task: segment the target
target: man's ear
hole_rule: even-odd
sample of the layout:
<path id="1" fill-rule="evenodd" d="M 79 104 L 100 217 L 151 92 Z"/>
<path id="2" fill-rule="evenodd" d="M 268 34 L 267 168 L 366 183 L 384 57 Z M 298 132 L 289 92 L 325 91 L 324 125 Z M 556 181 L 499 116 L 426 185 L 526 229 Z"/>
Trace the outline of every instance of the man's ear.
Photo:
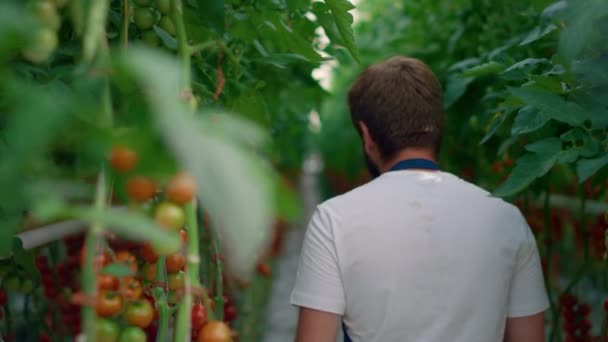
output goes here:
<path id="1" fill-rule="evenodd" d="M 375 155 L 377 147 L 376 144 L 371 136 L 371 135 L 367 126 L 363 121 L 359 121 L 358 123 L 365 152 L 369 155 Z"/>

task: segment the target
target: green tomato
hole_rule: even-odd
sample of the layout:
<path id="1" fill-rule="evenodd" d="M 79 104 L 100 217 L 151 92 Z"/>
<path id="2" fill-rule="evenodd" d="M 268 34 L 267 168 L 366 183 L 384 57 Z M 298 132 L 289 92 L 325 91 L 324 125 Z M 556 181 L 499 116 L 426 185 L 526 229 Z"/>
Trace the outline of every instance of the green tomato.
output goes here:
<path id="1" fill-rule="evenodd" d="M 151 46 L 156 47 L 160 46 L 161 42 L 160 38 L 158 36 L 154 30 L 146 30 L 141 33 L 141 40 L 147 45 Z M 151 214 L 152 210 L 149 208 L 143 208 L 145 212 Z"/>
<path id="2" fill-rule="evenodd" d="M 119 342 L 144 342 L 148 339 L 145 333 L 141 328 L 133 326 L 130 326 L 123 330 L 120 336 Z"/>
<path id="3" fill-rule="evenodd" d="M 167 16 L 163 16 L 160 21 L 159 26 L 168 33 L 173 36 L 177 35 L 176 34 L 176 31 L 175 26 L 172 19 L 171 18 Z"/>
<path id="4" fill-rule="evenodd" d="M 172 11 L 171 4 L 171 0 L 156 0 L 156 7 L 162 14 L 166 15 L 171 13 Z"/>
<path id="5" fill-rule="evenodd" d="M 51 56 L 58 44 L 58 39 L 56 33 L 53 31 L 45 28 L 37 31 L 31 42 L 22 50 L 22 54 L 25 59 L 33 63 L 37 64 L 41 63 L 45 61 Z"/>
<path id="6" fill-rule="evenodd" d="M 32 8 L 32 12 L 36 18 L 40 21 L 41 24 L 49 28 L 54 31 L 58 30 L 61 24 L 61 19 L 54 4 L 48 1 L 39 1 L 34 4 Z"/>
<path id="7" fill-rule="evenodd" d="M 150 6 L 152 2 L 152 0 L 134 0 L 134 2 L 137 6 L 142 7 L 146 6 Z"/>
<path id="8" fill-rule="evenodd" d="M 19 277 L 15 276 L 10 276 L 2 282 L 3 288 L 10 292 L 15 292 L 20 291 L 21 287 L 21 281 Z"/>
<path id="9" fill-rule="evenodd" d="M 157 11 L 150 7 L 143 7 L 141 8 L 136 8 L 134 12 L 134 20 L 135 24 L 139 29 L 143 30 L 147 30 L 153 27 L 158 21 L 159 16 Z"/>
<path id="10" fill-rule="evenodd" d="M 177 232 L 184 226 L 185 222 L 185 213 L 181 206 L 168 202 L 160 203 L 156 208 L 155 213 L 155 221 L 162 227 L 168 230 Z"/>
<path id="11" fill-rule="evenodd" d="M 185 282 L 185 274 L 183 271 L 179 271 L 174 273 L 170 273 L 168 276 L 168 286 L 169 290 L 174 291 L 180 290 L 184 288 Z"/>
<path id="12" fill-rule="evenodd" d="M 95 342 L 114 342 L 118 341 L 119 333 L 119 328 L 117 324 L 111 320 L 102 318 L 98 318 L 95 324 Z"/>

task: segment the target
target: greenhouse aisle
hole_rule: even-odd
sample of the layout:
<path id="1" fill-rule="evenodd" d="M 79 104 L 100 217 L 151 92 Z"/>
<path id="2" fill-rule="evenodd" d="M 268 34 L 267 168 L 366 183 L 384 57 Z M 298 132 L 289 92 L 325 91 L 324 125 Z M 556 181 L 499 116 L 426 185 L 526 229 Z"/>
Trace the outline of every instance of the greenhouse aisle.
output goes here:
<path id="1" fill-rule="evenodd" d="M 297 323 L 297 309 L 289 304 L 290 293 L 294 284 L 299 255 L 306 225 L 309 219 L 320 200 L 318 177 L 323 165 L 317 155 L 312 155 L 304 163 L 299 192 L 304 206 L 304 214 L 300 223 L 287 233 L 284 248 L 284 253 L 279 260 L 276 279 L 274 283 L 268 310 L 264 342 L 287 342 L 294 341 Z"/>

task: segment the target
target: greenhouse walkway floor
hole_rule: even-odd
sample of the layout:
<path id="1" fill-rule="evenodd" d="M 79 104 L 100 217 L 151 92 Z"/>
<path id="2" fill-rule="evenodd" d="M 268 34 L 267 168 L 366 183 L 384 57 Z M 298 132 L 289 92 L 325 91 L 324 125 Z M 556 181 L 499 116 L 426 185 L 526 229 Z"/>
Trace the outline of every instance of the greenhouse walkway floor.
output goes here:
<path id="1" fill-rule="evenodd" d="M 276 279 L 273 285 L 266 323 L 264 342 L 290 342 L 294 341 L 297 324 L 298 310 L 290 304 L 289 297 L 294 285 L 299 256 L 306 226 L 310 217 L 314 211 L 321 198 L 319 191 L 318 177 L 322 167 L 321 161 L 314 155 L 304 162 L 299 192 L 304 206 L 304 214 L 300 223 L 287 233 L 284 245 L 284 253 L 279 260 Z M 338 340 L 343 339 L 339 335 Z"/>

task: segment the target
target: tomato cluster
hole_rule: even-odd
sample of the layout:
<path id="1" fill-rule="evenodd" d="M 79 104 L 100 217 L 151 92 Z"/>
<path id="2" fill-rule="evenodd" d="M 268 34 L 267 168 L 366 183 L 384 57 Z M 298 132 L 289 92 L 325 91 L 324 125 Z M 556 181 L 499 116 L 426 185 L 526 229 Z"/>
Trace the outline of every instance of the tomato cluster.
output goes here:
<path id="1" fill-rule="evenodd" d="M 53 245 L 40 248 L 32 262 L 40 274 L 40 282 L 26 278 L 27 272 L 18 267 L 5 269 L 0 261 L 0 277 L 2 284 L 0 291 L 0 323 L 3 318 L 9 295 L 15 292 L 43 297 L 45 305 L 38 311 L 40 327 L 36 332 L 40 341 L 49 341 L 53 338 L 73 338 L 82 333 L 82 307 L 93 307 L 96 316 L 95 325 L 96 340 L 107 342 L 124 342 L 155 341 L 160 323 L 161 312 L 174 317 L 177 307 L 182 304 L 188 267 L 186 253 L 189 237 L 186 230 L 185 205 L 192 202 L 196 195 L 196 181 L 189 173 L 178 172 L 164 182 L 139 173 L 139 155 L 128 146 L 115 146 L 108 155 L 109 164 L 116 177 L 115 192 L 122 190 L 129 209 L 144 213 L 157 223 L 160 228 L 180 234 L 182 247 L 178 252 L 167 255 L 159 251 L 149 242 L 123 240 L 106 231 L 95 249 L 93 265 L 96 294 L 90 297 L 84 294 L 82 285 L 84 264 L 87 250 L 84 233 L 74 234 Z M 234 341 L 239 337 L 232 328 L 239 315 L 238 305 L 240 298 L 234 287 L 236 281 L 225 274 L 221 282 L 212 279 L 219 276 L 217 266 L 224 257 L 215 250 L 208 234 L 203 234 L 199 239 L 201 256 L 208 262 L 201 262 L 200 274 L 210 272 L 200 292 L 193 292 L 193 303 L 191 310 L 190 335 L 193 341 L 204 342 Z M 286 222 L 279 222 L 276 227 L 275 237 L 267 256 L 277 256 Z M 271 277 L 272 269 L 266 258 L 261 258 L 256 268 L 261 277 Z M 6 341 L 19 340 L 18 335 L 4 335 Z M 208 305 L 212 312 L 207 312 L 203 300 L 208 296 L 211 300 Z M 211 224 L 204 214 L 202 222 L 206 227 Z M 236 283 L 241 288 L 247 287 L 247 283 Z M 221 314 L 216 306 L 223 303 Z"/>
<path id="2" fill-rule="evenodd" d="M 581 303 L 576 296 L 570 294 L 566 294 L 561 297 L 562 313 L 564 320 L 563 328 L 566 333 L 566 342 L 588 342 L 592 340 L 591 333 L 592 325 L 588 317 L 591 312 L 591 306 L 585 303 Z"/>
<path id="3" fill-rule="evenodd" d="M 171 0 L 135 0 L 135 6 L 132 11 L 132 19 L 135 25 L 139 30 L 140 40 L 149 45 L 154 46 L 161 46 L 161 41 L 156 30 L 161 30 L 171 36 L 176 36 L 176 28 L 171 15 L 172 15 Z"/>
<path id="4" fill-rule="evenodd" d="M 49 58 L 58 46 L 58 39 L 57 32 L 60 28 L 61 22 L 60 10 L 67 4 L 68 0 L 37 0 L 29 3 L 28 9 L 34 19 L 39 26 L 33 34 L 30 40 L 22 50 L 22 56 L 31 63 L 43 63 Z"/>

